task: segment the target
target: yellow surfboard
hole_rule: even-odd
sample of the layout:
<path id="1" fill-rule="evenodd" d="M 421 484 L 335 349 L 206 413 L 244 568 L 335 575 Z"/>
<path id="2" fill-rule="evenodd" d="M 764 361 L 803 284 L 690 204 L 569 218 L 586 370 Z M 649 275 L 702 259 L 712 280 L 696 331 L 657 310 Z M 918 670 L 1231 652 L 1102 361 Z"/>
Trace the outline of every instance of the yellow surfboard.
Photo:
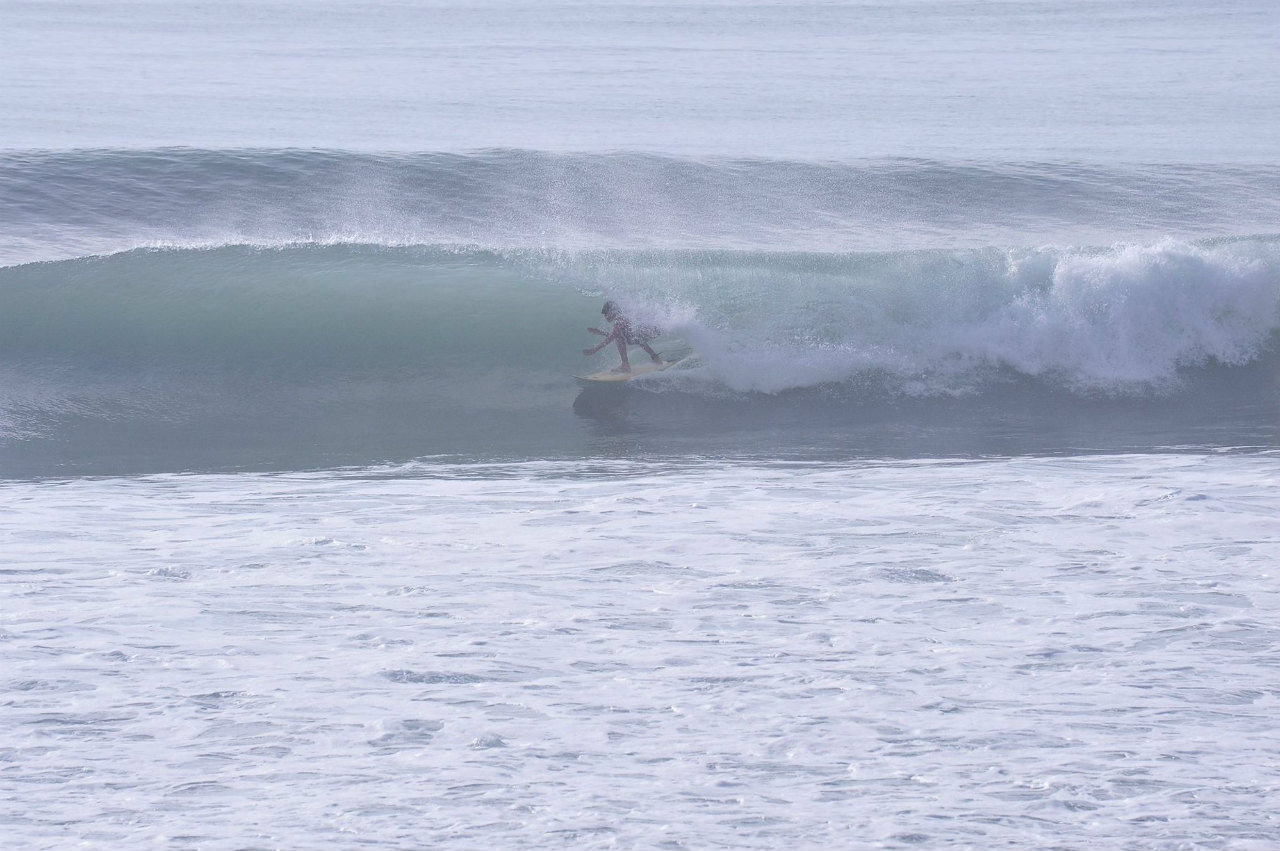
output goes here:
<path id="1" fill-rule="evenodd" d="M 624 382 L 636 377 L 661 371 L 672 365 L 673 362 L 656 363 L 648 361 L 643 363 L 633 364 L 629 372 L 617 372 L 610 370 L 603 371 L 583 376 L 575 376 L 581 381 L 595 383 L 613 383 Z"/>

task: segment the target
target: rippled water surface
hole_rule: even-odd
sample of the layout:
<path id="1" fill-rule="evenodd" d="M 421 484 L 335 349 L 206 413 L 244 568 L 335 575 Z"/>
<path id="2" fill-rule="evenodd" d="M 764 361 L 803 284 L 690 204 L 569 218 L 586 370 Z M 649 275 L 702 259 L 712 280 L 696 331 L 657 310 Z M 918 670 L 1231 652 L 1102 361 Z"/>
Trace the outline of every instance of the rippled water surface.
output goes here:
<path id="1" fill-rule="evenodd" d="M 1275 847 L 1278 736 L 1277 457 L 1269 453 L 894 462 L 802 467 L 681 462 L 391 468 L 347 473 L 55 480 L 0 485 L 0 546 L 6 554 L 0 646 L 4 654 L 3 820 L 25 848 L 64 848 L 70 838 L 92 847 L 1000 847 Z"/>

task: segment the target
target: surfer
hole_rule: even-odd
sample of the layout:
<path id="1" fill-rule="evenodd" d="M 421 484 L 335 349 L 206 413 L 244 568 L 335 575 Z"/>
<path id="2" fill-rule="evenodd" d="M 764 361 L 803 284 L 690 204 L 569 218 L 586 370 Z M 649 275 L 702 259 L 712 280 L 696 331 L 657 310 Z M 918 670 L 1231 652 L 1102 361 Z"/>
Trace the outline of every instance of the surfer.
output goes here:
<path id="1" fill-rule="evenodd" d="M 604 340 L 597 346 L 583 350 L 583 356 L 589 356 L 595 354 L 610 343 L 615 341 L 621 357 L 621 365 L 612 371 L 622 373 L 631 372 L 627 350 L 629 345 L 638 345 L 651 357 L 654 363 L 659 364 L 663 363 L 659 355 L 649 346 L 648 341 L 658 336 L 659 330 L 651 326 L 634 326 L 613 301 L 606 301 L 601 312 L 604 317 L 613 325 L 609 332 L 593 327 L 587 328 L 592 333 L 604 336 Z"/>

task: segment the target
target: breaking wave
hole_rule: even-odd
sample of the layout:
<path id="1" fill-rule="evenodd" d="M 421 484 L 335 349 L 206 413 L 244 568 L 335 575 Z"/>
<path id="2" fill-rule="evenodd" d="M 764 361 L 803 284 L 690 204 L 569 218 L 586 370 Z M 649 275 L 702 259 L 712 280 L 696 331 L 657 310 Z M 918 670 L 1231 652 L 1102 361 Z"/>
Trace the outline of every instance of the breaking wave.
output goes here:
<path id="1" fill-rule="evenodd" d="M 1243 366 L 1265 355 L 1280 323 L 1280 243 L 1266 238 L 1201 244 L 1172 241 L 1089 249 L 973 249 L 833 254 L 718 251 L 499 251 L 426 246 L 324 245 L 133 251 L 112 256 L 30 264 L 0 270 L 0 355 L 6 363 L 56 362 L 86 371 L 138 369 L 320 377 L 333 374 L 477 373 L 526 367 L 549 378 L 582 370 L 583 327 L 596 321 L 600 298 L 619 299 L 638 318 L 662 326 L 670 350 L 695 356 L 698 369 L 684 379 L 731 391 L 768 393 L 842 383 L 916 395 L 979 392 L 990 382 L 1020 375 L 1084 393 L 1139 394 L 1176 390 L 1183 370 L 1210 365 Z"/>
<path id="2" fill-rule="evenodd" d="M 3 153 L 0 164 L 0 474 L 105 458 L 122 465 L 168 452 L 162 468 L 359 464 L 440 453 L 511 457 L 575 454 L 661 435 L 672 452 L 716 452 L 736 428 L 752 450 L 777 455 L 783 446 L 882 445 L 886 432 L 943 434 L 966 399 L 964 440 L 1033 409 L 1054 412 L 1017 428 L 1038 440 L 1055 423 L 1093 406 L 1067 439 L 1073 446 L 1276 442 L 1280 291 L 1280 173 L 1268 167 L 949 164 L 916 160 L 822 163 L 500 151 L 385 156 L 336 152 L 171 150 Z M 621 397 L 578 387 L 573 375 L 610 366 L 617 352 L 582 357 L 606 297 L 664 332 L 656 345 L 680 366 L 628 385 Z M 1123 401 L 1129 419 L 1091 430 L 1107 400 Z M 1225 431 L 1207 412 L 1243 411 Z M 906 454 L 950 451 L 945 444 L 901 448 Z M 1187 426 L 1155 437 L 1168 421 Z"/>

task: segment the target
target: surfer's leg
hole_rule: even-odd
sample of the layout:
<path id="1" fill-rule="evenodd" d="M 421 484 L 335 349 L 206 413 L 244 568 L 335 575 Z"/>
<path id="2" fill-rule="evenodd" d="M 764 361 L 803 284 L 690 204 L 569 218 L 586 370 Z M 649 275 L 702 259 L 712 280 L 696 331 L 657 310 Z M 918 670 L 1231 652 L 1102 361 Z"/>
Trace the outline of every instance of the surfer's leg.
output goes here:
<path id="1" fill-rule="evenodd" d="M 654 363 L 662 364 L 662 361 L 659 355 L 649 346 L 647 342 L 640 342 L 639 344 L 645 352 L 649 354 Z"/>
<path id="2" fill-rule="evenodd" d="M 621 360 L 621 366 L 613 371 L 617 372 L 630 372 L 629 360 L 627 350 L 627 343 L 620 335 L 617 341 L 617 345 Z"/>

